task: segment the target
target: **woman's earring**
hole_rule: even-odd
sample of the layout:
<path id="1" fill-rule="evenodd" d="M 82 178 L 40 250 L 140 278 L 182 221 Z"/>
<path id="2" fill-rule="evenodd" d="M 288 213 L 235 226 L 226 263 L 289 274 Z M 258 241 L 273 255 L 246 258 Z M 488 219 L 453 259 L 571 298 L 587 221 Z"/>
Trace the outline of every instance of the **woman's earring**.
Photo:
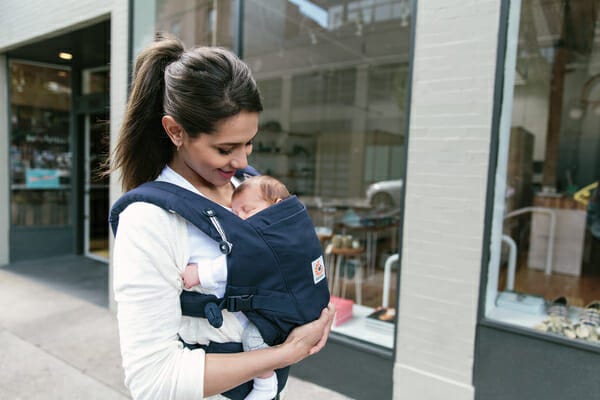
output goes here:
<path id="1" fill-rule="evenodd" d="M 181 143 L 180 143 L 176 145 L 176 149 L 178 153 L 181 146 Z"/>

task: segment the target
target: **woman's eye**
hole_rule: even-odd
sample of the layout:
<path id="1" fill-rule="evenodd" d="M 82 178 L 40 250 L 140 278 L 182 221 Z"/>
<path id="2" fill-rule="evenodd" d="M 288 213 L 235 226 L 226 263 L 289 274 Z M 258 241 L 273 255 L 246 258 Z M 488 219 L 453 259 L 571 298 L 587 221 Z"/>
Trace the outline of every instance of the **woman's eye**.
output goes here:
<path id="1" fill-rule="evenodd" d="M 230 155 L 232 152 L 232 150 L 230 149 L 218 148 L 219 153 L 222 155 Z"/>
<path id="2" fill-rule="evenodd" d="M 251 140 L 245 144 L 247 145 L 245 146 L 252 146 L 253 144 L 254 139 L 253 141 L 253 139 Z"/>

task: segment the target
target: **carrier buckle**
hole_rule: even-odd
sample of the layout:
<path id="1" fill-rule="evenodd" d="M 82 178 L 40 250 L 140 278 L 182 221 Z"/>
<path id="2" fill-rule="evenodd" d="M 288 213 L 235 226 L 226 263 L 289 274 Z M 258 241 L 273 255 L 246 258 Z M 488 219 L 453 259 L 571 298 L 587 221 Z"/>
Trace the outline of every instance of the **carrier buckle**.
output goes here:
<path id="1" fill-rule="evenodd" d="M 252 301 L 254 295 L 242 295 L 240 296 L 231 296 L 227 297 L 226 304 L 226 309 L 230 312 L 245 311 L 249 311 L 253 310 Z"/>
<path id="2" fill-rule="evenodd" d="M 231 243 L 225 240 L 223 240 L 219 242 L 219 248 L 222 254 L 226 255 L 230 254 L 233 246 Z"/>

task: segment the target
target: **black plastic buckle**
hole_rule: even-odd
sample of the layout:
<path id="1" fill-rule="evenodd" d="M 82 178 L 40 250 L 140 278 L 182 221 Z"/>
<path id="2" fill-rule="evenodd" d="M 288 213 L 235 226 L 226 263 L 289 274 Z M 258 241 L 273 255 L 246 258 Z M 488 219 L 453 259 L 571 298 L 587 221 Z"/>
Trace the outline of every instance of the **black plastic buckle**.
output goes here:
<path id="1" fill-rule="evenodd" d="M 243 295 L 241 296 L 231 296 L 227 297 L 226 304 L 226 309 L 230 312 L 245 311 L 249 311 L 253 310 L 252 301 L 254 295 Z"/>

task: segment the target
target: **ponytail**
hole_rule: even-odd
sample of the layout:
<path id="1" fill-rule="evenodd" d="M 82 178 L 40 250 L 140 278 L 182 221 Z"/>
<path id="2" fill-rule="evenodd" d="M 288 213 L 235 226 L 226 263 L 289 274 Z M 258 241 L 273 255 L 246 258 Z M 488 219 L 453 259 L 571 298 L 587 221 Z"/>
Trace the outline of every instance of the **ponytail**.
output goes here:
<path id="1" fill-rule="evenodd" d="M 170 162 L 173 155 L 174 146 L 162 126 L 162 118 L 164 114 L 163 100 L 165 87 L 164 74 L 166 66 L 180 58 L 184 51 L 183 44 L 177 39 L 157 35 L 155 42 L 140 53 L 136 61 L 132 84 L 126 113 L 120 131 L 118 142 L 115 149 L 113 161 L 109 173 L 118 169 L 122 169 L 122 189 L 127 191 L 136 187 L 145 182 L 156 179 L 165 165 Z"/>

